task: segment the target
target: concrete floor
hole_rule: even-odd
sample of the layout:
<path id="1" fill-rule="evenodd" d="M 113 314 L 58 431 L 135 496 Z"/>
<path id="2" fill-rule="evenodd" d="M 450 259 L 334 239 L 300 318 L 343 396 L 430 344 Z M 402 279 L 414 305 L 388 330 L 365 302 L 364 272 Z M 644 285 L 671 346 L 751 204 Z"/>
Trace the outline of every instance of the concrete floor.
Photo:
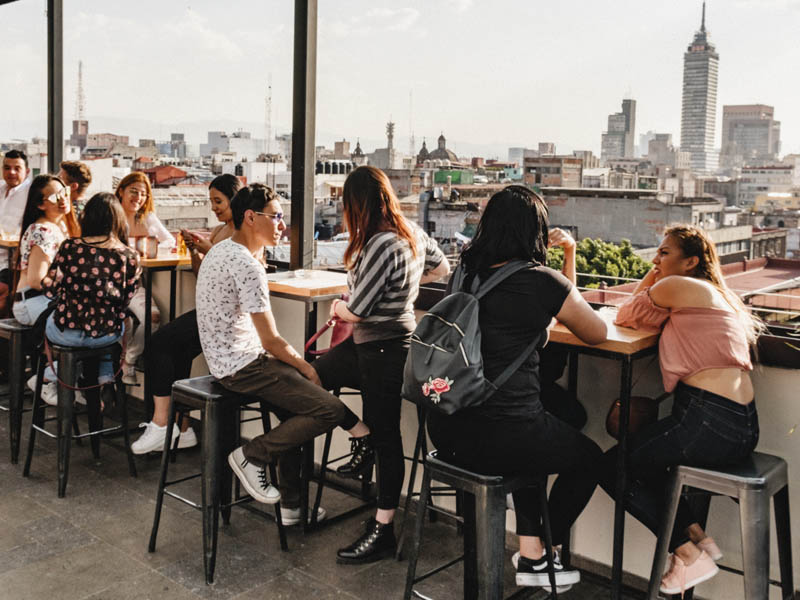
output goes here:
<path id="1" fill-rule="evenodd" d="M 67 496 L 60 500 L 56 493 L 55 441 L 38 436 L 30 478 L 21 477 L 28 436 L 29 413 L 25 415 L 23 431 L 23 454 L 18 465 L 9 464 L 7 413 L 0 415 L 0 600 L 187 600 L 197 598 L 249 600 L 260 598 L 338 598 L 371 600 L 402 597 L 407 563 L 388 560 L 364 566 L 336 565 L 335 549 L 352 541 L 360 532 L 366 512 L 305 536 L 296 527 L 288 529 L 289 552 L 280 552 L 275 525 L 241 508 L 234 508 L 230 526 L 221 526 L 215 584 L 208 586 L 204 581 L 202 558 L 202 526 L 199 512 L 170 498 L 165 499 L 156 553 L 147 552 L 161 458 L 156 455 L 137 458 L 138 478 L 130 478 L 120 438 L 103 441 L 100 460 L 93 459 L 87 443 L 82 447 L 73 447 Z M 441 521 L 426 525 L 418 573 L 458 555 L 461 541 L 452 526 Z M 462 598 L 463 568 L 460 564 L 417 585 L 423 595 L 439 600 Z M 569 600 L 609 598 L 607 583 L 585 573 L 581 583 L 559 597 Z M 182 451 L 170 473 L 171 477 L 196 471 L 200 458 L 199 449 Z M 333 515 L 356 503 L 352 498 L 331 490 L 324 493 L 323 504 Z M 198 480 L 181 483 L 183 495 L 199 500 Z M 506 594 L 515 591 L 514 572 L 508 559 L 505 572 Z M 541 600 L 549 596 L 544 591 L 530 589 L 524 597 Z"/>

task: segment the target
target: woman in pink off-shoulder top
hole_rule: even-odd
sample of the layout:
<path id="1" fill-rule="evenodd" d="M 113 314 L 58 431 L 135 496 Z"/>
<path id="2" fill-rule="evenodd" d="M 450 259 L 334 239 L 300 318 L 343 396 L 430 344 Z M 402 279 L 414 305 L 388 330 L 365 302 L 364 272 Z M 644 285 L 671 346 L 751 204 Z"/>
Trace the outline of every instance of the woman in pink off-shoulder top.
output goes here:
<path id="1" fill-rule="evenodd" d="M 632 297 L 620 307 L 616 322 L 624 326 L 662 331 L 659 346 L 660 365 L 666 391 L 674 391 L 672 414 L 630 436 L 629 463 L 631 481 L 626 509 L 656 534 L 663 517 L 665 493 L 669 468 L 682 464 L 711 468 L 745 459 L 757 445 L 759 431 L 752 384 L 748 371 L 752 370 L 750 349 L 762 327 L 740 300 L 724 283 L 716 250 L 713 243 L 703 231 L 693 226 L 679 225 L 668 229 L 653 261 L 654 266 L 637 287 Z M 681 499 L 669 547 L 673 553 L 670 570 L 662 577 L 661 592 L 667 594 L 679 593 L 714 576 L 719 571 L 714 561 L 721 559 L 721 552 L 712 539 L 706 536 L 686 502 Z M 617 446 L 607 452 L 602 486 L 610 494 L 614 493 Z"/>

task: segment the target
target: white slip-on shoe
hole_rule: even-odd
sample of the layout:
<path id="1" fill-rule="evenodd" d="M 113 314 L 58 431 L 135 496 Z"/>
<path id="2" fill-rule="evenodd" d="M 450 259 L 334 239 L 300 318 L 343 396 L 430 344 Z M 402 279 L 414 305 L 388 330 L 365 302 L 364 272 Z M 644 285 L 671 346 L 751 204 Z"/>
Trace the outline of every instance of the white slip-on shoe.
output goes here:
<path id="1" fill-rule="evenodd" d="M 186 431 L 180 432 L 180 436 L 177 441 L 177 449 L 186 449 L 191 448 L 197 446 L 198 442 L 196 435 L 192 427 L 189 427 Z M 173 441 L 177 435 L 177 433 L 173 437 Z"/>
<path id="2" fill-rule="evenodd" d="M 707 536 L 695 545 L 701 550 L 704 551 L 716 562 L 720 561 L 723 557 L 723 554 L 711 536 Z"/>
<path id="3" fill-rule="evenodd" d="M 281 506 L 281 518 L 283 526 L 292 526 L 300 523 L 300 508 L 288 508 Z M 326 511 L 323 507 L 319 507 L 317 513 L 317 522 L 324 520 L 327 515 Z M 308 515 L 309 523 L 311 520 L 311 515 Z"/>

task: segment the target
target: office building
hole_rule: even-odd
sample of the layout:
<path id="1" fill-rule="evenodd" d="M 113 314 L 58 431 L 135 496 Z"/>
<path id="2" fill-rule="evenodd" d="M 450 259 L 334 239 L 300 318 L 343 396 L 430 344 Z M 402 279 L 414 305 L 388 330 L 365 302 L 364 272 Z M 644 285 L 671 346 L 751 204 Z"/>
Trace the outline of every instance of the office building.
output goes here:
<path id="1" fill-rule="evenodd" d="M 751 104 L 749 105 L 723 105 L 721 161 L 724 165 L 733 167 L 738 166 L 769 162 L 777 159 L 780 149 L 780 122 L 774 119 L 774 107 L 761 104 Z"/>
<path id="2" fill-rule="evenodd" d="M 622 112 L 612 114 L 608 116 L 607 131 L 602 134 L 601 149 L 601 159 L 624 158 L 634 158 L 635 117 L 636 101 L 632 99 L 624 99 L 622 103 Z"/>

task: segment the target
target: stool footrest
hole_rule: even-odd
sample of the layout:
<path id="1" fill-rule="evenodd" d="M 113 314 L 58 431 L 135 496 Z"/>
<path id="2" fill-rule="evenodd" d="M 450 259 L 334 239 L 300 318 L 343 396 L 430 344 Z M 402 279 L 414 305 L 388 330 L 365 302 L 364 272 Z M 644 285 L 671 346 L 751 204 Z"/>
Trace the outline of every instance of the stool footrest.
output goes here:
<path id="1" fill-rule="evenodd" d="M 464 554 L 462 554 L 454 559 L 429 571 L 418 577 L 413 580 L 413 585 L 420 582 L 464 560 Z"/>
<path id="2" fill-rule="evenodd" d="M 174 492 L 165 489 L 162 494 L 169 496 L 186 504 L 198 510 L 202 509 L 202 506 Z"/>
<path id="3" fill-rule="evenodd" d="M 121 424 L 116 426 L 102 429 L 103 430 L 92 431 L 76 435 L 74 433 L 72 436 L 73 439 L 80 439 L 97 435 L 118 431 L 122 429 Z"/>
<path id="4" fill-rule="evenodd" d="M 193 479 L 201 477 L 203 473 L 198 473 L 190 475 L 171 481 L 165 482 L 164 486 L 165 488 L 174 485 Z"/>

